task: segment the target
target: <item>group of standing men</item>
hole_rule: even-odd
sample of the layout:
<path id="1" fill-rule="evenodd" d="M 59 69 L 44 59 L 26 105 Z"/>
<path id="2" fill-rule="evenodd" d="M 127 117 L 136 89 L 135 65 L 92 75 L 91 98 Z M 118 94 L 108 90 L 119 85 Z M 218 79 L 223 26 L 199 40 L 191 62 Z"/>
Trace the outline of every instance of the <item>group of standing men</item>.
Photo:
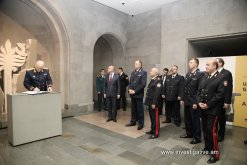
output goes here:
<path id="1" fill-rule="evenodd" d="M 226 109 L 228 109 L 231 103 L 232 91 L 232 73 L 224 68 L 224 61 L 222 58 L 212 59 L 206 63 L 206 71 L 202 72 L 198 69 L 199 61 L 196 57 L 189 60 L 189 71 L 185 77 L 178 74 L 178 66 L 174 65 L 170 71 L 166 68 L 163 70 L 163 74 L 159 76 L 159 72 L 157 68 L 152 68 L 150 71 L 150 77 L 151 79 L 148 85 L 145 100 L 143 105 L 144 94 L 144 90 L 146 86 L 147 78 L 147 73 L 142 67 L 142 62 L 139 60 L 135 61 L 134 67 L 135 67 L 129 79 L 127 75 L 123 73 L 123 69 L 119 67 L 119 74 L 114 73 L 114 66 L 108 66 L 108 74 L 104 77 L 103 73 L 101 76 L 105 79 L 101 91 L 98 91 L 98 84 L 96 82 L 98 94 L 101 99 L 104 97 L 106 100 L 108 112 L 108 117 L 107 122 L 112 120 L 116 123 L 117 109 L 120 109 L 120 98 L 122 98 L 122 102 L 123 110 L 126 110 L 126 87 L 128 87 L 128 92 L 131 98 L 131 121 L 125 126 L 128 127 L 138 125 L 137 130 L 141 130 L 144 126 L 144 105 L 148 106 L 151 123 L 151 130 L 145 133 L 150 135 L 149 139 L 158 138 L 160 126 L 159 116 L 162 112 L 163 102 L 165 102 L 165 112 L 166 120 L 161 123 L 171 123 L 174 118 L 174 123 L 178 128 L 181 124 L 180 106 L 184 105 L 184 114 L 186 134 L 179 137 L 182 138 L 193 138 L 190 142 L 192 144 L 196 144 L 201 142 L 201 126 L 204 135 L 205 147 L 202 151 L 207 153 L 211 156 L 207 163 L 215 163 L 219 158 L 219 154 L 218 141 L 224 141 L 226 118 Z M 218 125 L 219 127 L 219 131 L 217 131 Z"/>

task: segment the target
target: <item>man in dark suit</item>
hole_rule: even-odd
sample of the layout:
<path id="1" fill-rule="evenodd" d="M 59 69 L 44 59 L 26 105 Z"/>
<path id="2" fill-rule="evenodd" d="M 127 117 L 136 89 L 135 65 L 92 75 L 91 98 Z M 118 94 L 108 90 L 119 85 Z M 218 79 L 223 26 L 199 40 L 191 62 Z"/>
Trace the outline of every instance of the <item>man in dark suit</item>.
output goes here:
<path id="1" fill-rule="evenodd" d="M 223 76 L 224 78 L 224 83 L 228 84 L 227 85 L 227 89 L 224 102 L 223 102 L 221 107 L 222 107 L 220 111 L 219 112 L 218 117 L 219 117 L 218 121 L 219 125 L 218 137 L 218 141 L 220 142 L 224 140 L 225 133 L 226 121 L 226 110 L 230 108 L 230 106 L 232 98 L 233 85 L 232 74 L 231 72 L 223 68 L 225 63 L 223 59 L 221 58 L 216 58 L 218 65 L 218 70 L 219 74 Z"/>
<path id="2" fill-rule="evenodd" d="M 219 158 L 219 151 L 217 135 L 218 114 L 222 107 L 222 102 L 224 102 L 225 96 L 226 91 L 228 84 L 224 83 L 224 77 L 218 73 L 217 68 L 218 70 L 218 64 L 216 60 L 209 60 L 206 64 L 206 72 L 209 74 L 205 74 L 200 82 L 198 90 L 198 105 L 201 110 L 201 118 L 203 133 L 204 133 L 205 147 L 202 151 L 203 151 L 208 154 L 210 154 L 210 159 L 206 162 L 211 163 L 215 163 Z"/>
<path id="3" fill-rule="evenodd" d="M 117 109 L 120 109 L 120 105 L 122 101 L 122 105 L 123 111 L 126 111 L 126 87 L 128 86 L 129 82 L 129 80 L 128 75 L 123 72 L 123 68 L 121 67 L 118 68 L 118 72 L 120 79 L 120 99 L 118 99 Z"/>
<path id="4" fill-rule="evenodd" d="M 106 109 L 106 100 L 103 95 L 104 94 L 105 78 L 105 73 L 104 69 L 101 69 L 99 74 L 100 75 L 96 77 L 96 88 L 98 96 L 98 111 L 101 111 L 102 107 L 102 101 L 103 103 L 103 108 Z"/>
<path id="5" fill-rule="evenodd" d="M 193 140 L 189 143 L 192 144 L 196 144 L 201 142 L 201 128 L 200 115 L 200 111 L 197 106 L 197 98 L 198 86 L 201 79 L 204 74 L 203 72 L 202 72 L 198 69 L 199 61 L 197 58 L 192 58 L 189 62 L 189 72 L 186 74 L 185 79 L 184 95 L 182 98 L 182 104 L 184 104 L 184 117 L 186 133 L 185 135 L 180 136 L 180 138 L 193 138 Z"/>
<path id="6" fill-rule="evenodd" d="M 112 120 L 115 122 L 117 122 L 116 118 L 117 114 L 117 106 L 116 108 L 117 99 L 121 98 L 120 97 L 120 86 L 119 75 L 115 73 L 114 72 L 114 66 L 109 66 L 108 69 L 108 73 L 106 76 L 104 92 L 104 97 L 105 97 L 107 102 L 108 116 L 107 122 L 111 121 Z"/>
<path id="7" fill-rule="evenodd" d="M 52 87 L 53 83 L 51 77 L 49 73 L 49 69 L 44 69 L 44 61 L 42 61 L 40 60 L 36 62 L 35 67 L 27 71 L 24 79 L 24 85 L 27 90 L 32 91 L 37 91 L 35 92 L 44 91 L 52 92 Z"/>
<path id="8" fill-rule="evenodd" d="M 184 77 L 178 74 L 178 66 L 174 65 L 171 70 L 172 74 L 166 77 L 162 96 L 165 100 L 166 119 L 165 123 L 171 123 L 171 118 L 173 115 L 174 119 L 174 123 L 178 128 L 181 124 L 180 106 L 180 102 L 183 95 L 184 87 Z"/>
<path id="9" fill-rule="evenodd" d="M 163 106 L 164 102 L 164 99 L 162 97 L 162 92 L 158 100 L 158 105 L 159 115 L 162 115 Z M 158 77 L 162 80 L 162 85 L 163 87 L 166 79 L 167 73 L 168 75 L 169 69 L 168 68 L 164 68 L 163 70 L 163 74 Z"/>
<path id="10" fill-rule="evenodd" d="M 158 104 L 158 100 L 161 95 L 162 89 L 162 81 L 158 75 L 159 72 L 157 68 L 153 68 L 150 70 L 150 74 L 151 80 L 148 86 L 147 93 L 146 91 L 145 105 L 147 105 L 149 110 L 150 119 L 151 123 L 151 130 L 147 132 L 146 133 L 146 134 L 150 134 L 149 140 L 150 139 L 158 138 L 159 134 L 160 125 L 159 118 Z"/>
<path id="11" fill-rule="evenodd" d="M 131 99 L 131 119 L 130 123 L 126 124 L 126 127 L 135 126 L 137 121 L 138 121 L 138 126 L 137 130 L 141 130 L 143 128 L 144 124 L 144 108 L 143 101 L 144 93 L 144 89 L 146 85 L 147 79 L 147 73 L 146 71 L 142 69 L 142 63 L 140 60 L 136 60 L 138 61 L 135 61 L 135 69 L 131 74 L 129 86 L 129 90 L 128 91 L 130 95 Z"/>

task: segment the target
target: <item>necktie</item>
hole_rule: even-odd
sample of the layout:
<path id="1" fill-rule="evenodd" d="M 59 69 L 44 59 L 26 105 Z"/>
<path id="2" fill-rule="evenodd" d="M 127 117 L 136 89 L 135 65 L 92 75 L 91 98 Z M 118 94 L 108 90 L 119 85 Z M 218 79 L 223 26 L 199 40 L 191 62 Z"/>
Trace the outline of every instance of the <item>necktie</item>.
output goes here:
<path id="1" fill-rule="evenodd" d="M 110 74 L 110 77 L 109 79 L 111 82 L 112 78 L 112 74 Z"/>

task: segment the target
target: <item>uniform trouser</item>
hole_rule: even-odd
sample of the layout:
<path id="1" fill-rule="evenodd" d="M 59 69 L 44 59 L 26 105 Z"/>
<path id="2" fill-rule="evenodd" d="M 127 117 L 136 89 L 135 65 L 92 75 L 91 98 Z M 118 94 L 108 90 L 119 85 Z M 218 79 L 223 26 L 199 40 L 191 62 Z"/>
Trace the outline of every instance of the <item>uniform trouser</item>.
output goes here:
<path id="1" fill-rule="evenodd" d="M 217 134 L 217 130 L 218 116 L 216 115 L 210 115 L 203 112 L 201 114 L 202 123 L 202 127 L 204 135 L 205 144 L 205 148 L 210 151 L 215 153 L 210 153 L 217 159 L 219 159 L 220 154 L 219 153 L 218 141 Z M 203 109 L 202 111 L 204 111 Z"/>
<path id="2" fill-rule="evenodd" d="M 184 108 L 184 114 L 185 124 L 186 134 L 189 136 L 194 136 L 192 137 L 196 140 L 199 140 L 200 142 L 201 138 L 201 127 L 200 114 L 200 110 L 198 109 L 194 109 L 193 110 L 192 105 L 185 105 Z"/>
<path id="3" fill-rule="evenodd" d="M 160 124 L 159 116 L 159 112 L 158 108 L 152 109 L 151 105 L 150 107 L 149 105 L 149 112 L 151 124 L 151 132 L 157 137 L 159 136 Z"/>
<path id="4" fill-rule="evenodd" d="M 104 102 L 104 100 L 103 93 L 98 93 L 98 111 L 101 111 L 102 109 L 102 102 Z"/>
<path id="5" fill-rule="evenodd" d="M 225 134 L 226 120 L 226 112 L 224 108 L 223 109 L 223 105 L 220 107 L 222 107 L 219 112 L 218 114 L 218 118 L 219 122 L 218 120 L 219 126 L 218 136 L 224 138 Z"/>
<path id="6" fill-rule="evenodd" d="M 117 113 L 116 105 L 117 99 L 117 97 L 110 97 L 112 96 L 106 98 L 107 103 L 108 115 L 108 119 L 116 119 Z"/>
<path id="7" fill-rule="evenodd" d="M 137 120 L 138 121 L 138 125 L 140 126 L 144 126 L 144 111 L 143 98 L 131 98 L 131 122 L 132 124 L 136 124 Z"/>
<path id="8" fill-rule="evenodd" d="M 166 107 L 165 105 L 166 113 L 166 119 L 169 121 L 171 121 L 172 115 L 174 118 L 174 123 L 179 124 L 181 124 L 180 106 L 180 101 L 178 100 L 174 101 L 165 101 L 165 103 Z"/>
<path id="9" fill-rule="evenodd" d="M 120 96 L 120 97 L 117 101 L 117 109 L 120 109 L 121 105 L 120 107 L 121 103 L 122 105 L 123 110 L 126 110 L 126 91 L 121 91 Z"/>
<path id="10" fill-rule="evenodd" d="M 159 115 L 162 115 L 163 105 L 163 98 L 160 96 L 158 100 L 158 107 Z"/>

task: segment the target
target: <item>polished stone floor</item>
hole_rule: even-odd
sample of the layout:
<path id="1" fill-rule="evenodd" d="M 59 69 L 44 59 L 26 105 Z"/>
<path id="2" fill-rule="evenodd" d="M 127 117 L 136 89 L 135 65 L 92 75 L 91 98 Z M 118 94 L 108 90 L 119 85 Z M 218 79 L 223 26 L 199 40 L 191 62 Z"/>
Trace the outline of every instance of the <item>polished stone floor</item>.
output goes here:
<path id="1" fill-rule="evenodd" d="M 163 151 L 185 151 L 190 150 L 195 151 L 200 150 L 204 147 L 203 143 L 195 145 L 189 144 L 190 139 L 180 139 L 179 136 L 185 132 L 180 126 L 179 128 L 172 124 L 162 125 L 159 139 L 149 140 L 147 135 L 142 132 L 137 134 L 137 130 L 133 127 L 129 133 L 124 129 L 125 133 L 120 133 L 117 129 L 123 129 L 122 125 L 128 122 L 129 108 L 127 112 L 120 112 L 118 118 L 118 123 L 111 122 L 106 124 L 103 117 L 106 116 L 106 112 L 95 113 L 73 118 L 67 118 L 63 119 L 63 135 L 61 136 L 22 145 L 15 147 L 10 146 L 7 141 L 7 129 L 0 129 L 0 165 L 79 165 L 83 164 L 100 165 L 108 164 L 119 165 L 135 164 L 166 165 L 187 165 L 198 165 L 207 164 L 208 155 L 166 155 L 160 153 Z M 215 164 L 230 165 L 247 165 L 247 145 L 243 144 L 244 139 L 247 139 L 247 129 L 236 127 L 227 126 L 225 142 L 220 143 L 221 159 Z M 148 130 L 149 126 L 149 119 L 146 111 L 146 124 L 144 130 Z M 93 121 L 98 122 L 99 126 L 91 123 Z M 92 121 L 90 121 L 90 116 L 92 117 Z M 116 129 L 112 132 L 111 129 Z"/>

